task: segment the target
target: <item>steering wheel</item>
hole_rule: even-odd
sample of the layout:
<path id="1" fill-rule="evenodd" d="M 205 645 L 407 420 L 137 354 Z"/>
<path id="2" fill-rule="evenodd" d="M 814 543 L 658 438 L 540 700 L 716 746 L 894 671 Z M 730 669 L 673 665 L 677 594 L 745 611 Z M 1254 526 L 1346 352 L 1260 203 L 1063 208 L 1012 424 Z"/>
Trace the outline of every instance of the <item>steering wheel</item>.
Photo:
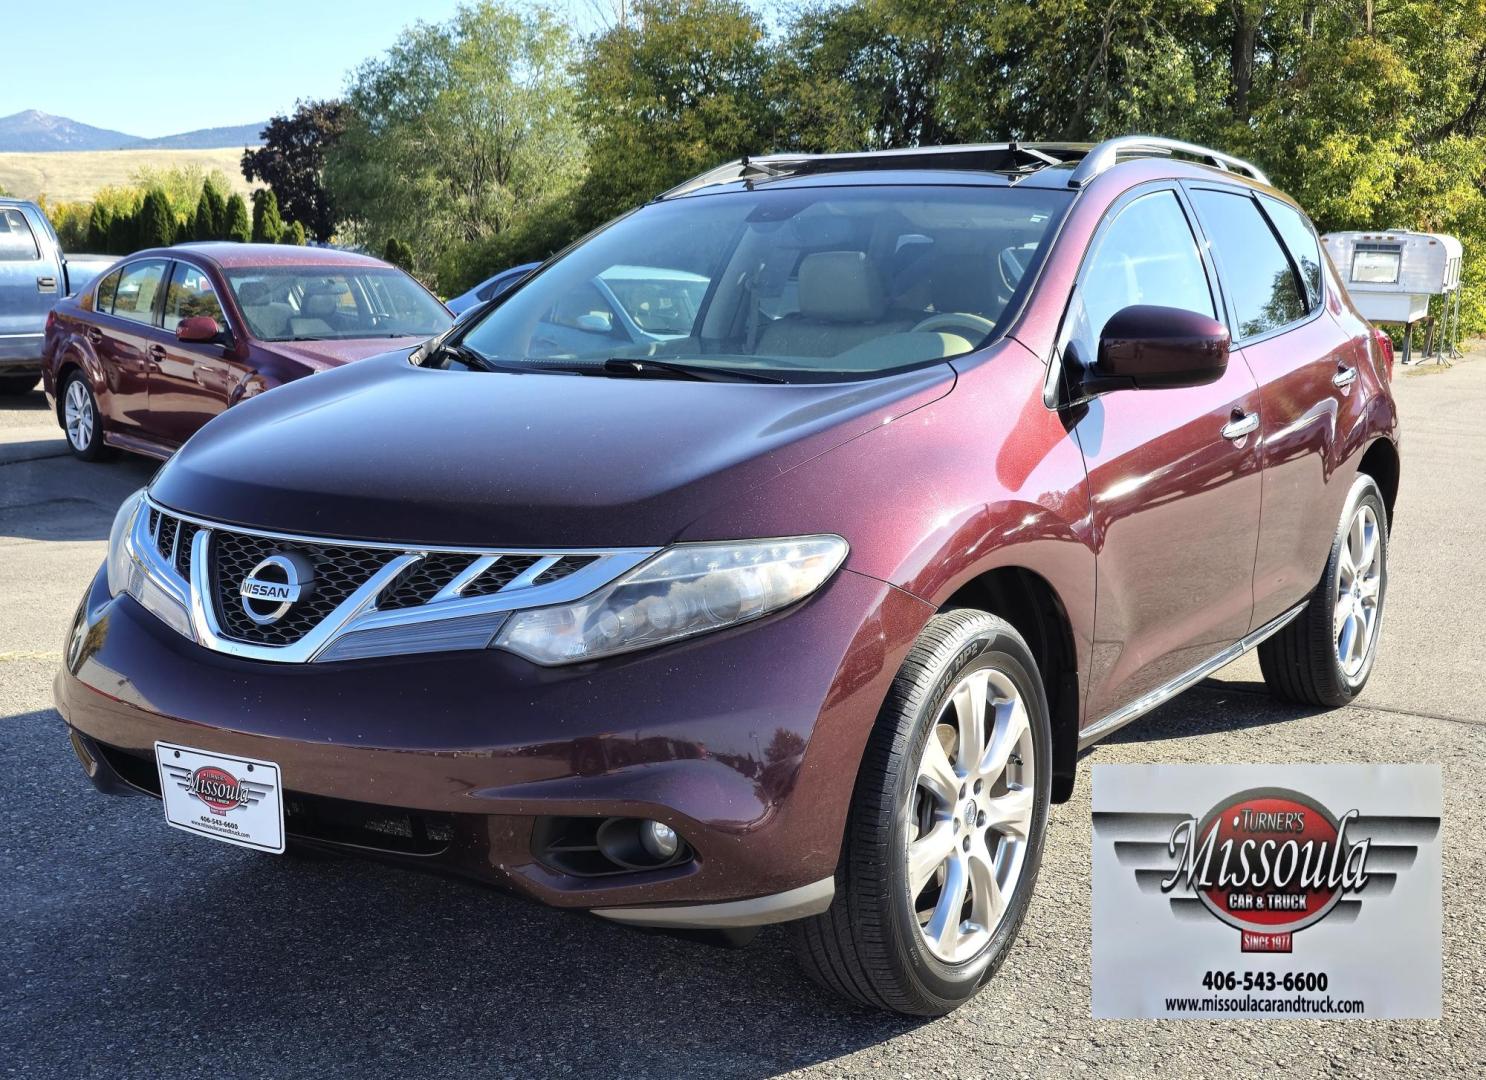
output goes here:
<path id="1" fill-rule="evenodd" d="M 953 328 L 970 329 L 979 335 L 989 334 L 995 330 L 995 324 L 992 320 L 976 314 L 960 312 L 945 312 L 930 316 L 914 326 L 910 332 L 927 332 Z"/>

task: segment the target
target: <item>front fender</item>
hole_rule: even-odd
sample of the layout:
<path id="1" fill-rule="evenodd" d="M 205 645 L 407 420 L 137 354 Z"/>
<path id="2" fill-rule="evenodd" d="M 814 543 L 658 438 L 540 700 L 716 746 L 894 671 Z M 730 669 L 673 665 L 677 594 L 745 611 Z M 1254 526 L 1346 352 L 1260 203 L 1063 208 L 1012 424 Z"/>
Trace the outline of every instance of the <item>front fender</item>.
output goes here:
<path id="1" fill-rule="evenodd" d="M 1019 343 L 1006 341 L 960 375 L 953 392 L 778 476 L 692 524 L 681 539 L 716 540 L 829 532 L 844 536 L 851 546 L 846 568 L 893 585 L 926 602 L 931 613 L 968 582 L 992 570 L 1013 567 L 1030 571 L 1047 582 L 1068 615 L 1080 673 L 1088 671 L 1094 620 L 1095 550 L 1083 456 L 1058 413 L 1047 410 L 1040 399 L 1044 365 Z"/>

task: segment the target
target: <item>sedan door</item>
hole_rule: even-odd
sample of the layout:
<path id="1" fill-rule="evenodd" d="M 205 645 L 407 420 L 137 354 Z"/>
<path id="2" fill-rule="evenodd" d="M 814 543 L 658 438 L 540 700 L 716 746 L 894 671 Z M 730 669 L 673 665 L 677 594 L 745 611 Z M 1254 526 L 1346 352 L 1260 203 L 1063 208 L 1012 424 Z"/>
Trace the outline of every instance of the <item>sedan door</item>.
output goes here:
<path id="1" fill-rule="evenodd" d="M 203 425 L 226 408 L 234 390 L 245 373 L 228 352 L 233 339 L 212 279 L 203 268 L 179 259 L 173 265 L 163 307 L 161 325 L 157 343 L 157 361 L 150 371 L 149 388 L 151 417 L 163 440 L 175 447 L 183 443 Z M 212 318 L 223 332 L 218 339 L 208 342 L 180 342 L 175 334 L 183 319 L 200 316 Z"/>
<path id="2" fill-rule="evenodd" d="M 110 427 L 157 443 L 158 435 L 153 431 L 148 394 L 148 376 L 155 361 L 150 348 L 157 345 L 155 326 L 168 261 L 162 259 L 143 259 L 128 263 L 107 276 L 99 285 L 86 334 L 103 370 L 106 399 L 100 396 L 100 403 Z"/>
<path id="3" fill-rule="evenodd" d="M 1096 605 L 1093 658 L 1086 721 L 1106 731 L 1119 723 L 1127 707 L 1178 683 L 1239 640 L 1248 631 L 1253 607 L 1252 573 L 1259 526 L 1261 481 L 1257 434 L 1259 387 L 1240 356 L 1233 354 L 1221 379 L 1196 387 L 1108 391 L 1066 412 L 1086 461 L 1096 546 Z M 1063 331 L 1064 363 L 1073 355 L 1089 361 L 1096 357 L 1100 331 L 1110 317 L 1125 307 L 1140 304 L 1179 308 L 1218 318 L 1221 308 L 1215 273 L 1196 241 L 1186 201 L 1173 185 L 1141 187 L 1115 204 L 1086 255 Z"/>

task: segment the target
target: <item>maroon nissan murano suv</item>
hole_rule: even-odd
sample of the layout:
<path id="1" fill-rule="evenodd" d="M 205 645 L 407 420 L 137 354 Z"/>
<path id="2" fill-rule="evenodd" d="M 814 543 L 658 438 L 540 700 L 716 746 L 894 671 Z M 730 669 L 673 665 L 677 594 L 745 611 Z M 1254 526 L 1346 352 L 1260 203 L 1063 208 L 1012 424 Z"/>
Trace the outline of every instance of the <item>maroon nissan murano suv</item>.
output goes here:
<path id="1" fill-rule="evenodd" d="M 748 158 L 697 177 L 601 230 L 431 342 L 293 381 L 213 419 L 118 511 L 107 556 L 77 612 L 55 696 L 85 770 L 101 790 L 160 796 L 170 826 L 273 853 L 335 848 L 468 875 L 549 904 L 640 926 L 714 930 L 737 941 L 762 923 L 788 923 L 805 968 L 848 998 L 905 1014 L 942 1014 L 969 998 L 1009 954 L 1038 872 L 1050 806 L 1070 797 L 1079 751 L 1254 647 L 1275 694 L 1313 707 L 1345 704 L 1364 687 L 1377 652 L 1399 461 L 1389 348 L 1352 307 L 1304 214 L 1253 166 L 1203 147 L 1134 136 L 1097 145 L 1009 144 L 868 154 Z"/>

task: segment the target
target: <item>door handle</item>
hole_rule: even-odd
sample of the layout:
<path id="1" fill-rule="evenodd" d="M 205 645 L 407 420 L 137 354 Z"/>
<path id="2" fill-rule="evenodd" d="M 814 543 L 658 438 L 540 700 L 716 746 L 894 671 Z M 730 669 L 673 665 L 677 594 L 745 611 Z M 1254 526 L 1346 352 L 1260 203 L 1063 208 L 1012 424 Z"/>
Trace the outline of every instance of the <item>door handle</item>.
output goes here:
<path id="1" fill-rule="evenodd" d="M 150 356 L 155 359 L 162 360 L 166 357 L 166 350 L 164 346 L 159 344 L 151 344 L 148 350 Z"/>
<path id="2" fill-rule="evenodd" d="M 36 280 L 38 292 L 55 292 L 57 288 L 57 281 L 56 277 L 48 275 L 38 276 Z"/>
<path id="3" fill-rule="evenodd" d="M 1333 377 L 1332 381 L 1335 386 L 1339 388 L 1345 388 L 1351 385 L 1355 381 L 1357 374 L 1355 368 L 1348 367 L 1343 364 L 1339 364 L 1337 372 Z"/>
<path id="4" fill-rule="evenodd" d="M 89 327 L 85 333 L 90 342 L 96 344 L 100 344 L 103 340 L 103 332 L 98 327 Z"/>
<path id="5" fill-rule="evenodd" d="M 1221 433 L 1224 438 L 1232 440 L 1240 439 L 1253 432 L 1259 427 L 1260 420 L 1258 412 L 1244 414 L 1240 409 L 1234 409 L 1232 420 L 1222 428 Z"/>

